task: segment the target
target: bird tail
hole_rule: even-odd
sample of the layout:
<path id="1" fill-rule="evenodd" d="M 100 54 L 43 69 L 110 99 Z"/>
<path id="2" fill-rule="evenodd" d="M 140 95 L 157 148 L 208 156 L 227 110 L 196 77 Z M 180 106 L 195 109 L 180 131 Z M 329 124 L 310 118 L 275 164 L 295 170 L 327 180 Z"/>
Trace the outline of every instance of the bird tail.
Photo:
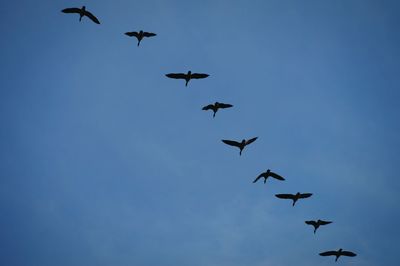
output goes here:
<path id="1" fill-rule="evenodd" d="M 213 118 L 215 118 L 216 112 L 213 113 Z"/>
<path id="2" fill-rule="evenodd" d="M 189 81 L 190 80 L 186 80 L 186 82 L 185 86 L 187 86 Z"/>
<path id="3" fill-rule="evenodd" d="M 139 40 L 137 45 L 139 48 L 140 42 Z"/>

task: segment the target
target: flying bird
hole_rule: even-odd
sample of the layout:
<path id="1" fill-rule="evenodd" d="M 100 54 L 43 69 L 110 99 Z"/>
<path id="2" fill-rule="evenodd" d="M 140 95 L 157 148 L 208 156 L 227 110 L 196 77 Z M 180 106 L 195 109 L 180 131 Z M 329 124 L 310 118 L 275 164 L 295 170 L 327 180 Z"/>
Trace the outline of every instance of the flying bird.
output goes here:
<path id="1" fill-rule="evenodd" d="M 319 220 L 315 221 L 311 221 L 313 220 L 307 221 L 305 221 L 306 224 L 311 225 L 314 227 L 314 234 L 315 234 L 317 229 L 322 225 L 326 225 L 332 223 L 331 221 L 325 221 L 317 219 Z"/>
<path id="2" fill-rule="evenodd" d="M 238 147 L 240 150 L 240 156 L 245 146 L 246 146 L 250 144 L 255 141 L 258 137 L 255 137 L 248 140 L 243 139 L 241 142 L 234 141 L 230 140 L 223 140 L 221 141 L 228 145 Z"/>
<path id="3" fill-rule="evenodd" d="M 193 73 L 190 71 L 189 70 L 187 74 L 181 73 L 174 73 L 166 74 L 167 77 L 175 79 L 184 79 L 186 82 L 185 86 L 187 86 L 188 82 L 192 79 L 201 79 L 206 78 L 210 75 L 206 74 L 198 73 Z"/>
<path id="4" fill-rule="evenodd" d="M 340 256 L 356 257 L 354 256 L 358 255 L 354 253 L 349 251 L 345 251 L 342 249 L 337 250 L 339 251 L 331 251 L 323 252 L 318 255 L 323 256 L 336 256 L 335 262 L 337 261 Z"/>
<path id="5" fill-rule="evenodd" d="M 297 201 L 297 200 L 311 197 L 312 195 L 312 193 L 302 193 L 298 192 L 295 194 L 278 194 L 274 195 L 278 198 L 283 199 L 289 199 L 293 200 L 293 202 L 292 206 L 295 206 L 295 204 Z"/>
<path id="6" fill-rule="evenodd" d="M 157 35 L 154 33 L 147 32 L 143 32 L 141 29 L 139 32 L 127 32 L 124 34 L 130 37 L 136 37 L 138 40 L 137 46 L 139 46 L 141 41 L 144 37 L 152 37 Z"/>
<path id="7" fill-rule="evenodd" d="M 82 8 L 67 8 L 62 10 L 63 13 L 75 13 L 80 15 L 79 21 L 83 20 L 82 19 L 82 17 L 86 16 L 91 19 L 94 23 L 99 24 L 100 24 L 99 20 L 91 13 L 88 11 L 87 11 L 85 6 L 82 6 Z"/>
<path id="8" fill-rule="evenodd" d="M 260 174 L 253 182 L 254 183 L 256 183 L 260 178 L 264 178 L 264 185 L 266 182 L 268 177 L 272 177 L 274 178 L 282 181 L 285 180 L 283 177 L 273 172 L 268 169 L 267 171 Z"/>
<path id="9" fill-rule="evenodd" d="M 213 112 L 213 117 L 215 117 L 216 113 L 220 107 L 221 109 L 233 107 L 233 105 L 229 104 L 222 103 L 216 102 L 214 104 L 210 104 L 206 106 L 203 107 L 202 110 L 212 110 Z"/>

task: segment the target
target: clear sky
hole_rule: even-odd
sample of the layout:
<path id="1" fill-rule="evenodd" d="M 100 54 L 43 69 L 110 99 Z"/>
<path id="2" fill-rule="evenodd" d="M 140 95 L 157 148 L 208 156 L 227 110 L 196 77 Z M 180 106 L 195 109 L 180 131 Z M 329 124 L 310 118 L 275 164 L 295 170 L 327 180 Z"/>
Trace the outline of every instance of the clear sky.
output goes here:
<path id="1" fill-rule="evenodd" d="M 0 264 L 10 266 L 161 266 L 290 266 L 331 265 L 398 266 L 399 207 L 400 123 L 399 87 L 400 81 L 400 3 L 396 1 L 339 0 L 335 1 L 243 0 L 168 1 L 164 0 L 129 1 L 0 1 L 0 126 Z M 165 73 L 189 71 L 211 74 L 208 79 L 191 81 L 186 89 L 184 81 L 165 78 Z M 102 25 L 96 25 L 86 18 L 79 22 L 79 15 L 60 13 L 63 8 L 83 6 L 98 17 Z M 290 201 L 275 198 L 275 193 L 295 193 L 299 191 L 315 193 L 310 199 L 299 201 L 293 208 Z M 320 257 L 317 253 L 341 248 L 358 253 L 356 258 L 341 258 L 336 265 L 333 257 Z M 221 143 L 221 139 L 239 140 L 259 136 L 239 157 L 239 150 Z M 286 181 L 268 180 L 266 184 L 252 182 L 257 175 L 269 168 L 284 176 Z M 216 101 L 231 103 L 235 108 L 219 111 L 213 120 L 211 112 L 201 111 L 203 106 Z M 144 39 L 138 49 L 135 40 L 122 33 L 142 30 L 158 33 L 156 37 Z M 333 220 L 331 225 L 320 228 L 315 236 L 304 220 L 319 219 Z"/>

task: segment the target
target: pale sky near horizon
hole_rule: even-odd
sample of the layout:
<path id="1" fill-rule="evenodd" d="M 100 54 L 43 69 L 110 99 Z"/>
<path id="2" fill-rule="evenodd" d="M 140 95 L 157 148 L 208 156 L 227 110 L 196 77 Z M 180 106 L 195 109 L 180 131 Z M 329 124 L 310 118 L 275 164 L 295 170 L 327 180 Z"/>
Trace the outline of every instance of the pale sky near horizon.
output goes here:
<path id="1" fill-rule="evenodd" d="M 399 85 L 400 81 L 400 3 L 396 1 L 351 0 L 323 1 L 266 0 L 142 1 L 22 1 L 1 1 L 0 46 L 0 265 L 15 266 L 126 266 L 130 265 L 151 266 L 187 265 L 198 266 L 312 266 L 317 265 L 396 266 L 400 215 L 398 193 L 400 186 L 397 167 L 400 163 Z M 211 74 L 206 80 L 191 80 L 186 88 L 183 80 L 167 79 L 165 73 L 189 71 Z M 97 25 L 85 17 L 80 23 L 78 15 L 61 13 L 62 8 L 83 6 L 98 17 L 101 23 Z M 299 191 L 314 193 L 311 198 L 297 202 L 294 208 L 289 201 L 275 198 L 276 193 L 295 193 Z M 221 139 L 239 140 L 255 136 L 259 138 L 239 155 L 239 150 L 221 143 Z M 317 253 L 341 248 L 358 253 L 356 258 L 341 257 L 336 265 L 333 257 L 321 257 Z M 252 183 L 256 176 L 267 169 L 280 173 L 287 180 Z M 231 103 L 233 108 L 219 111 L 213 120 L 211 112 L 201 111 L 202 106 L 216 101 Z M 138 48 L 136 40 L 125 36 L 124 32 L 140 30 L 158 33 L 156 37 L 144 39 Z M 324 219 L 334 221 L 313 234 L 313 228 L 303 222 L 312 219 Z"/>

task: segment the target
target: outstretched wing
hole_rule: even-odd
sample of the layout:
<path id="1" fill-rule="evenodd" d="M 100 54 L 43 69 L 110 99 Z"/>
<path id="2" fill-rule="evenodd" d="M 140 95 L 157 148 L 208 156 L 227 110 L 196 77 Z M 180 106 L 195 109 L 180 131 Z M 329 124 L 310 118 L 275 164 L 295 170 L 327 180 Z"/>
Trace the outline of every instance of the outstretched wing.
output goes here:
<path id="1" fill-rule="evenodd" d="M 210 75 L 206 74 L 196 73 L 192 73 L 191 76 L 192 79 L 199 79 L 206 78 Z"/>
<path id="2" fill-rule="evenodd" d="M 338 252 L 336 251 L 329 251 L 325 252 L 319 253 L 320 256 L 337 256 L 338 254 Z"/>
<path id="3" fill-rule="evenodd" d="M 186 77 L 186 74 L 180 73 L 169 73 L 171 74 L 166 74 L 167 77 L 177 79 L 186 79 L 187 75 Z"/>
<path id="4" fill-rule="evenodd" d="M 143 36 L 146 37 L 152 37 L 157 35 L 154 33 L 147 32 L 143 32 Z"/>
<path id="5" fill-rule="evenodd" d="M 89 11 L 85 11 L 85 15 L 91 19 L 94 23 L 99 24 L 100 24 L 99 20 L 91 13 Z"/>
<path id="6" fill-rule="evenodd" d="M 202 110 L 210 110 L 211 109 L 212 110 L 214 106 L 211 104 L 208 105 L 203 107 Z"/>
<path id="7" fill-rule="evenodd" d="M 296 197 L 292 194 L 277 194 L 275 195 L 277 198 L 284 199 L 292 199 L 292 200 Z"/>
<path id="8" fill-rule="evenodd" d="M 256 183 L 260 178 L 264 176 L 264 173 L 260 174 L 253 182 L 254 183 Z"/>
<path id="9" fill-rule="evenodd" d="M 248 145 L 255 141 L 258 137 L 253 137 L 255 138 L 252 138 L 246 141 L 245 144 L 246 145 Z"/>
<path id="10" fill-rule="evenodd" d="M 273 172 L 270 172 L 269 175 L 274 178 L 279 180 L 283 180 L 281 181 L 285 180 L 283 177 Z"/>
<path id="11" fill-rule="evenodd" d="M 305 221 L 305 223 L 309 225 L 315 226 L 318 224 L 314 221 Z"/>
<path id="12" fill-rule="evenodd" d="M 221 108 L 229 108 L 234 106 L 230 104 L 229 104 L 219 103 L 218 107 Z"/>
<path id="13" fill-rule="evenodd" d="M 343 251 L 342 250 L 341 255 L 352 257 L 355 257 L 357 255 L 355 253 L 348 251 Z"/>
<path id="14" fill-rule="evenodd" d="M 304 193 L 300 194 L 299 198 L 308 198 L 312 196 L 312 193 Z"/>
<path id="15" fill-rule="evenodd" d="M 79 14 L 81 10 L 82 9 L 76 8 L 66 8 L 61 11 L 64 13 L 77 13 Z"/>
<path id="16" fill-rule="evenodd" d="M 223 140 L 221 141 L 225 143 L 225 144 L 237 147 L 241 148 L 240 147 L 240 143 L 235 141 L 229 140 Z"/>
<path id="17" fill-rule="evenodd" d="M 326 221 L 320 220 L 319 224 L 320 222 L 320 225 L 326 225 L 332 223 L 331 221 Z"/>
<path id="18" fill-rule="evenodd" d="M 127 32 L 124 34 L 130 37 L 134 37 L 138 38 L 138 32 Z"/>

